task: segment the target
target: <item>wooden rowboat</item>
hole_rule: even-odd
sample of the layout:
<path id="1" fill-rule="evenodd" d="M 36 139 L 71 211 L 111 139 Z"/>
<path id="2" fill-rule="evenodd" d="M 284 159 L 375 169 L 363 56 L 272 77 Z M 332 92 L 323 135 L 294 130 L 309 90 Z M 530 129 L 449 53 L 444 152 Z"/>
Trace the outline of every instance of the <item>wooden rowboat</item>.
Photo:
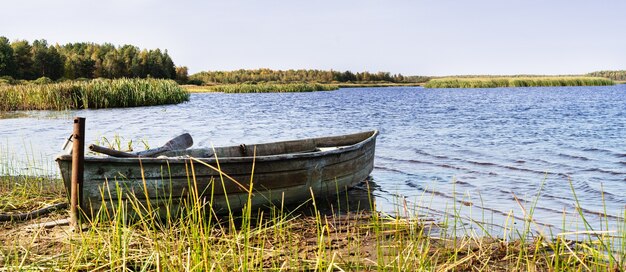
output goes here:
<path id="1" fill-rule="evenodd" d="M 366 179 L 373 169 L 375 146 L 378 131 L 369 131 L 354 134 L 259 144 L 169 151 L 156 158 L 120 158 L 104 156 L 84 157 L 84 180 L 79 189 L 79 205 L 87 217 L 92 217 L 105 206 L 109 210 L 119 205 L 119 201 L 132 200 L 140 203 L 142 207 L 151 206 L 175 208 L 189 195 L 196 196 L 206 203 L 212 203 L 211 208 L 217 213 L 241 211 L 248 201 L 249 197 L 253 208 L 274 204 L 290 204 L 307 201 L 312 196 L 334 196 L 343 191 Z M 56 158 L 66 189 L 70 192 L 72 155 L 62 155 Z"/>

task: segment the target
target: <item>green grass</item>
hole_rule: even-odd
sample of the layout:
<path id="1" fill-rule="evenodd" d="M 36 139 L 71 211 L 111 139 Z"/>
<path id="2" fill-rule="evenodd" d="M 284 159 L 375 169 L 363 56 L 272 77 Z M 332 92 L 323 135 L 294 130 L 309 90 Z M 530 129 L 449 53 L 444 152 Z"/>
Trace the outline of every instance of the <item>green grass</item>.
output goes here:
<path id="1" fill-rule="evenodd" d="M 612 80 L 598 77 L 580 77 L 558 76 L 552 77 L 478 77 L 474 78 L 468 77 L 461 77 L 441 78 L 433 79 L 425 84 L 425 88 L 487 88 L 510 87 L 532 87 L 565 86 L 606 86 L 615 84 Z"/>
<path id="2" fill-rule="evenodd" d="M 326 84 L 306 83 L 291 83 L 289 84 L 231 84 L 207 86 L 193 86 L 189 85 L 185 86 L 190 92 L 211 92 L 234 93 L 274 93 L 297 92 L 303 92 L 326 91 L 337 90 L 339 86 Z"/>
<path id="3" fill-rule="evenodd" d="M 152 79 L 97 79 L 88 81 L 75 81 L 58 83 L 42 84 L 0 85 L 0 111 L 27 110 L 56 110 L 79 109 L 90 109 L 145 106 L 180 103 L 189 100 L 189 93 L 172 80 Z"/>

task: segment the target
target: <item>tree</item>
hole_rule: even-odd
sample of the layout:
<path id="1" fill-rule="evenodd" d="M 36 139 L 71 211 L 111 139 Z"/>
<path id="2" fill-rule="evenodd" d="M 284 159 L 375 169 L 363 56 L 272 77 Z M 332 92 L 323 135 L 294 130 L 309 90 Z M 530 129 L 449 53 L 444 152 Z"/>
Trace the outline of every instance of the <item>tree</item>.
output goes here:
<path id="1" fill-rule="evenodd" d="M 13 53 L 13 49 L 10 44 L 8 38 L 4 37 L 5 36 L 0 36 L 0 76 L 15 76 L 15 63 Z"/>
<path id="2" fill-rule="evenodd" d="M 107 73 L 104 62 L 106 55 L 111 51 L 117 50 L 114 45 L 106 43 L 102 45 L 92 44 L 89 48 L 91 53 L 90 55 L 91 59 L 95 62 L 93 75 L 97 78 L 102 77 L 107 77 Z"/>
<path id="3" fill-rule="evenodd" d="M 95 68 L 95 62 L 90 57 L 82 55 L 72 52 L 67 55 L 65 59 L 64 70 L 64 77 L 69 79 L 84 78 L 93 78 L 93 72 Z"/>
<path id="4" fill-rule="evenodd" d="M 176 79 L 177 75 L 177 71 L 173 61 L 166 50 L 165 49 L 162 59 L 163 59 L 162 66 L 164 71 L 165 77 L 163 78 Z"/>
<path id="5" fill-rule="evenodd" d="M 125 68 L 124 60 L 122 58 L 119 54 L 117 50 L 112 50 L 107 53 L 104 57 L 102 64 L 102 72 L 104 77 L 111 78 L 119 78 L 125 76 L 124 72 Z"/>
<path id="6" fill-rule="evenodd" d="M 133 65 L 137 55 L 139 52 L 139 48 L 136 47 L 131 45 L 125 45 L 118 49 L 119 52 L 120 50 L 121 57 L 124 63 L 124 69 L 123 73 L 125 77 L 133 77 Z"/>
<path id="7" fill-rule="evenodd" d="M 63 58 L 56 49 L 55 47 L 48 47 L 47 41 L 42 39 L 43 40 L 35 40 L 33 43 L 31 51 L 32 51 L 32 71 L 35 78 L 43 77 L 47 77 L 55 80 L 63 76 L 64 63 Z"/>
<path id="8" fill-rule="evenodd" d="M 131 68 L 133 76 L 143 78 L 147 77 L 148 73 L 147 71 L 148 59 L 148 51 L 144 49 L 137 55 L 133 58 L 133 63 Z"/>
<path id="9" fill-rule="evenodd" d="M 342 73 L 342 75 L 344 82 L 351 81 L 356 81 L 356 75 L 350 71 L 346 70 L 346 71 Z"/>
<path id="10" fill-rule="evenodd" d="M 180 67 L 176 67 L 176 75 L 175 79 L 178 83 L 183 84 L 187 83 L 188 81 L 188 68 L 185 66 L 178 66 Z"/>
<path id="11" fill-rule="evenodd" d="M 15 63 L 15 79 L 34 79 L 32 64 L 32 56 L 31 47 L 28 41 L 24 40 L 19 40 L 12 43 L 11 46 L 13 50 L 13 54 Z"/>
<path id="12" fill-rule="evenodd" d="M 46 40 L 34 40 L 31 48 L 32 56 L 31 55 L 32 61 L 32 72 L 35 78 L 38 78 L 46 76 L 47 55 L 47 51 L 48 49 Z"/>
<path id="13" fill-rule="evenodd" d="M 148 58 L 146 70 L 147 70 L 149 76 L 153 78 L 164 78 L 166 77 L 165 72 L 163 68 L 163 56 L 159 48 L 155 50 L 149 50 L 148 54 Z"/>
<path id="14" fill-rule="evenodd" d="M 64 58 L 58 51 L 55 46 L 48 49 L 47 68 L 46 73 L 51 79 L 56 80 L 60 78 L 64 75 Z"/>

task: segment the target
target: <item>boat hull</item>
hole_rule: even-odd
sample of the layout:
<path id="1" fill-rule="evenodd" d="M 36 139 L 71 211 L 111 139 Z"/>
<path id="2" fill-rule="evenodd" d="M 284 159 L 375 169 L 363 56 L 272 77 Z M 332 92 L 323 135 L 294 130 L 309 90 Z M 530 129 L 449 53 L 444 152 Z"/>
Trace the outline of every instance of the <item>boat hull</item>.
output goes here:
<path id="1" fill-rule="evenodd" d="M 150 211 L 157 207 L 160 213 L 170 214 L 179 208 L 181 203 L 188 201 L 206 204 L 215 214 L 238 212 L 249 203 L 255 208 L 275 204 L 285 205 L 305 202 L 313 196 L 335 196 L 339 193 L 366 179 L 373 169 L 377 131 L 371 131 L 356 134 L 254 145 L 235 147 L 225 147 L 211 157 L 197 158 L 188 156 L 159 158 L 134 158 L 86 157 L 84 163 L 84 180 L 79 192 L 81 207 L 87 217 L 93 217 L 99 212 L 113 213 L 114 207 L 131 202 L 128 213 L 135 213 L 142 210 Z M 57 158 L 63 180 L 68 191 L 71 185 L 71 155 L 62 155 Z M 277 155 L 281 151 L 303 151 Z M 238 156 L 233 156 L 237 149 L 242 153 Z M 187 154 L 203 154 L 196 151 Z"/>

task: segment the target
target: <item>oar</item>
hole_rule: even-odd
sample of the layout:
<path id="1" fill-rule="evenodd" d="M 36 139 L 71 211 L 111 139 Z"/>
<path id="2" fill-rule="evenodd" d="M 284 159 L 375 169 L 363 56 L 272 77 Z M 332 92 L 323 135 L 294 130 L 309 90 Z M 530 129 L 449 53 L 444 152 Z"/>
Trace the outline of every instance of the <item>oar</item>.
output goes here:
<path id="1" fill-rule="evenodd" d="M 108 155 L 115 157 L 138 157 L 136 154 L 120 151 L 100 146 L 94 144 L 92 144 L 88 147 L 91 151 L 95 152 Z"/>
<path id="2" fill-rule="evenodd" d="M 138 156 L 144 157 L 148 157 L 156 155 L 167 151 L 187 149 L 193 145 L 193 140 L 189 133 L 185 133 L 172 139 L 166 143 L 161 147 L 153 149 L 142 151 L 135 153 Z"/>
<path id="3" fill-rule="evenodd" d="M 193 145 L 193 140 L 189 133 L 185 133 L 172 139 L 160 147 L 134 153 L 130 153 L 116 150 L 100 146 L 93 144 L 88 147 L 92 151 L 116 157 L 150 157 L 167 151 L 176 150 L 181 150 L 189 148 Z"/>

